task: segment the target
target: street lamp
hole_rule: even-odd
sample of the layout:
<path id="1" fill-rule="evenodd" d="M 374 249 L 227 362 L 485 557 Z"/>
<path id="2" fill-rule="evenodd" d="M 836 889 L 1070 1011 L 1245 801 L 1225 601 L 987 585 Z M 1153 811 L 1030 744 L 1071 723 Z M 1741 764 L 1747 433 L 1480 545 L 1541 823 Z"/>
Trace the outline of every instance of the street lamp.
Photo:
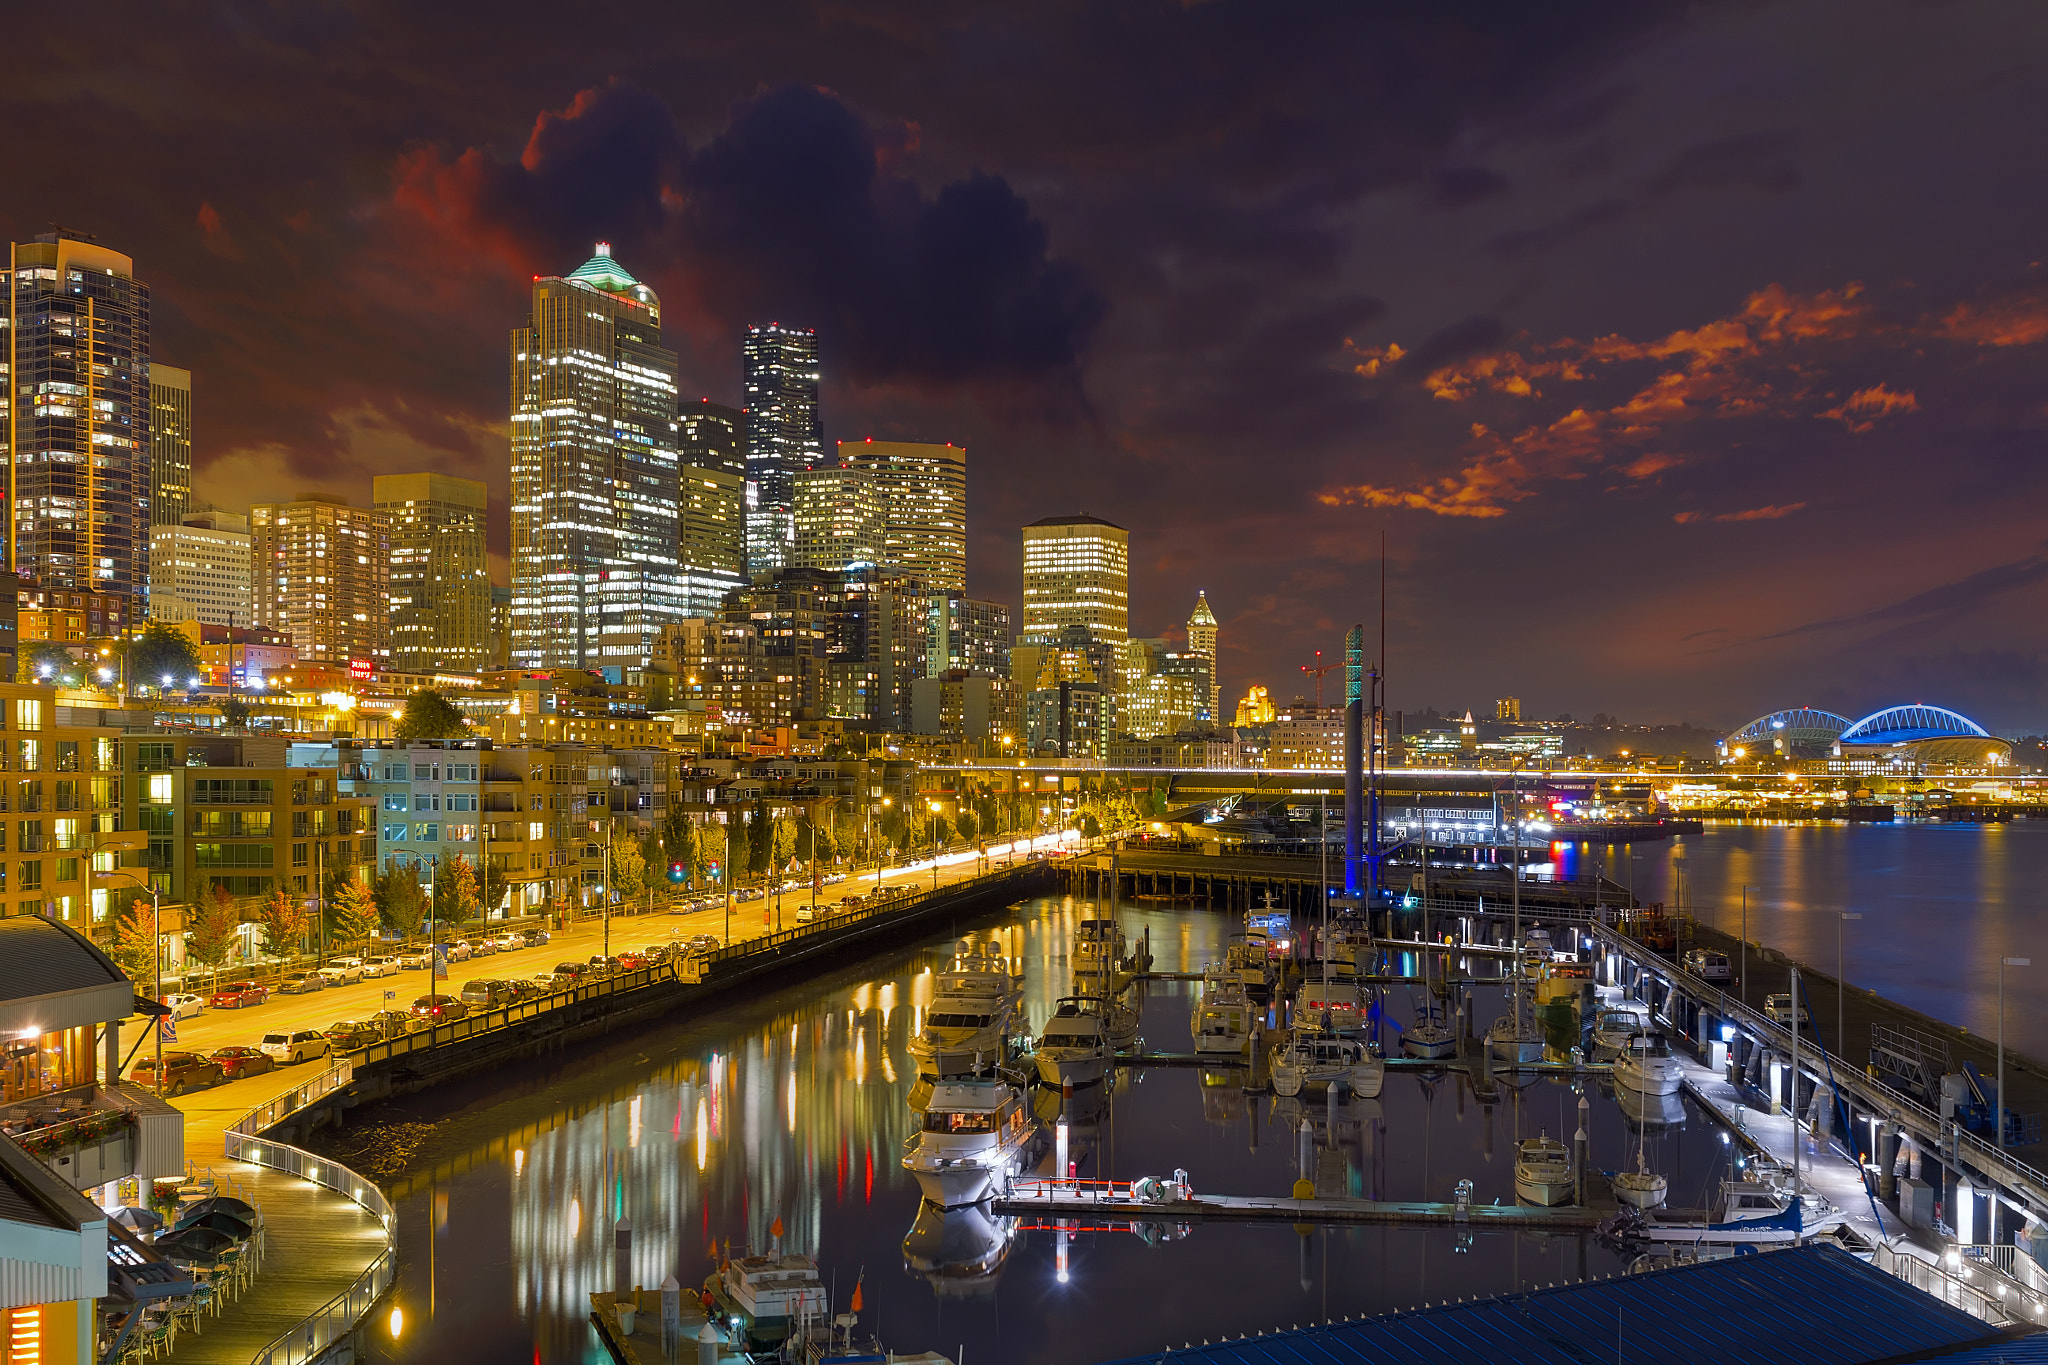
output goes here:
<path id="1" fill-rule="evenodd" d="M 1844 1013 L 1844 1000 L 1846 985 L 1844 963 L 1844 932 L 1843 925 L 1847 922 L 1864 918 L 1860 912 L 1841 912 L 1838 919 L 1838 967 L 1836 981 L 1838 1007 L 1837 1048 L 1845 1059 L 1848 1055 L 1845 1038 Z"/>
<path id="2" fill-rule="evenodd" d="M 2031 966 L 2031 959 L 2023 957 L 2001 957 L 1998 976 L 1997 1085 L 1995 1113 L 1997 1147 L 2002 1149 L 2006 1146 L 2005 1137 L 2004 1116 L 2006 1108 L 2004 1101 L 2005 1054 L 2003 1040 L 2003 1028 L 2004 970 L 2007 966 L 2022 968 Z"/>
<path id="3" fill-rule="evenodd" d="M 138 876 L 134 873 L 115 868 L 104 872 L 96 872 L 95 876 L 121 876 L 129 878 L 148 892 L 152 902 L 153 998 L 160 1007 L 162 1003 L 162 963 L 163 949 L 160 920 L 160 895 L 154 882 Z M 163 1025 L 161 1016 L 153 1016 L 155 1039 L 155 1065 L 153 1079 L 157 1095 L 161 1098 L 163 1091 Z M 118 1083 L 118 1076 L 110 1076 L 109 1085 Z"/>
<path id="4" fill-rule="evenodd" d="M 934 890 L 938 890 L 939 880 L 939 816 L 943 806 L 939 801 L 933 800 L 928 803 L 933 817 L 932 822 L 933 864 Z"/>

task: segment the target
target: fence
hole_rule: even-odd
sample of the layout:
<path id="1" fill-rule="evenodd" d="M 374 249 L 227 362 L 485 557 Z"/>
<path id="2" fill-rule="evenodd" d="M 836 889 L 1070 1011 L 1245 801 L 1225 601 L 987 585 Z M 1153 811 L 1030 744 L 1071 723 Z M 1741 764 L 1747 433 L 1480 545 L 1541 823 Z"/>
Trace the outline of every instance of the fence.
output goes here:
<path id="1" fill-rule="evenodd" d="M 1874 1247 L 1873 1264 L 1919 1289 L 1963 1311 L 1997 1326 L 2005 1326 L 2018 1320 L 2006 1309 L 2003 1293 L 1990 1292 L 1918 1256 L 1883 1245 Z"/>

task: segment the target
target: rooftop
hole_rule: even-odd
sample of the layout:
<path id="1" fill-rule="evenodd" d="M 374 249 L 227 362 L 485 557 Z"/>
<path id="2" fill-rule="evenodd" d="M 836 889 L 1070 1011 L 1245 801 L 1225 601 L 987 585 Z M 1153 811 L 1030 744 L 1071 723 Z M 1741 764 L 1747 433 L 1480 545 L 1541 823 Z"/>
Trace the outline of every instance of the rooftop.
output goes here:
<path id="1" fill-rule="evenodd" d="M 1045 518 L 1027 525 L 1026 529 L 1042 527 L 1094 525 L 1122 531 L 1127 529 L 1112 522 L 1085 513 L 1072 516 L 1058 516 Z"/>
<path id="2" fill-rule="evenodd" d="M 625 292 L 641 283 L 613 259 L 609 242 L 598 242 L 592 257 L 565 278 L 582 282 L 606 292 L 616 293 Z"/>

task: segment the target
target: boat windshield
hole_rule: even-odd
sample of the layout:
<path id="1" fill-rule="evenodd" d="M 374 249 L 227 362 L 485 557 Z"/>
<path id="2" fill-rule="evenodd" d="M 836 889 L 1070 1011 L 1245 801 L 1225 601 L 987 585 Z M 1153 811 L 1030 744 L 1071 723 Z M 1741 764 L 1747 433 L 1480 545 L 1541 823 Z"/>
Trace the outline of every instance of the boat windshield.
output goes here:
<path id="1" fill-rule="evenodd" d="M 1668 1057 L 1672 1055 L 1667 1040 L 1658 1035 L 1638 1035 L 1630 1040 L 1630 1051 L 1635 1054 L 1655 1058 Z"/>
<path id="2" fill-rule="evenodd" d="M 927 1023 L 933 1027 L 956 1028 L 979 1028 L 988 1026 L 991 1016 L 959 1013 L 933 1013 L 927 1017 Z"/>
<path id="3" fill-rule="evenodd" d="M 945 1134 L 982 1134 L 995 1132 L 996 1127 L 996 1115 L 992 1112 L 934 1112 L 926 1113 L 924 1131 Z"/>
<path id="4" fill-rule="evenodd" d="M 1049 1028 L 1043 1036 L 1043 1043 L 1047 1046 L 1062 1046 L 1081 1047 L 1093 1045 L 1097 1040 L 1097 1034 L 1085 1031 L 1055 1031 Z"/>

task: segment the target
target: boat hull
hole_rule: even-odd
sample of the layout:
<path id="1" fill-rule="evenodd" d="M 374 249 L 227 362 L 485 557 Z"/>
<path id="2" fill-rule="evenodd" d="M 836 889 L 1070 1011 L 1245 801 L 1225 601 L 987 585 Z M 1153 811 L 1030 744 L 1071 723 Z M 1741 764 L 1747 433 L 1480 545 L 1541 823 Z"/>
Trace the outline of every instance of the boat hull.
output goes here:
<path id="1" fill-rule="evenodd" d="M 1646 1064 L 1638 1065 L 1625 1054 L 1615 1065 L 1613 1075 L 1617 1085 L 1640 1094 L 1662 1096 L 1675 1095 L 1681 1090 L 1683 1071 L 1673 1059 L 1650 1059 Z"/>
<path id="2" fill-rule="evenodd" d="M 1609 1183 L 1618 1202 L 1644 1210 L 1662 1208 L 1668 1193 L 1668 1180 L 1660 1175 L 1626 1172 L 1612 1177 Z"/>
<path id="3" fill-rule="evenodd" d="M 1448 1030 L 1417 1026 L 1405 1032 L 1402 1039 L 1402 1049 L 1406 1055 L 1424 1060 L 1439 1060 L 1454 1057 L 1457 1051 L 1457 1037 Z"/>
<path id="4" fill-rule="evenodd" d="M 1498 1061 L 1513 1063 L 1530 1063 L 1542 1060 L 1544 1045 L 1542 1038 L 1489 1037 L 1487 1044 L 1492 1056 Z"/>
<path id="5" fill-rule="evenodd" d="M 991 1030 L 977 1033 L 961 1041 L 935 1040 L 922 1033 L 910 1043 L 909 1050 L 921 1076 L 933 1079 L 971 1075 L 990 1070 L 1003 1059 L 1004 1039 Z"/>
<path id="6" fill-rule="evenodd" d="M 1106 1057 L 1100 1052 L 1061 1051 L 1058 1055 L 1042 1048 L 1036 1055 L 1036 1067 L 1039 1077 L 1045 1084 L 1062 1088 L 1100 1083 L 1105 1073 Z"/>
<path id="7" fill-rule="evenodd" d="M 1528 1175 L 1518 1172 L 1515 1179 L 1517 1197 L 1523 1203 L 1548 1207 L 1571 1204 L 1574 1193 L 1574 1184 L 1569 1175 L 1563 1178 Z"/>

